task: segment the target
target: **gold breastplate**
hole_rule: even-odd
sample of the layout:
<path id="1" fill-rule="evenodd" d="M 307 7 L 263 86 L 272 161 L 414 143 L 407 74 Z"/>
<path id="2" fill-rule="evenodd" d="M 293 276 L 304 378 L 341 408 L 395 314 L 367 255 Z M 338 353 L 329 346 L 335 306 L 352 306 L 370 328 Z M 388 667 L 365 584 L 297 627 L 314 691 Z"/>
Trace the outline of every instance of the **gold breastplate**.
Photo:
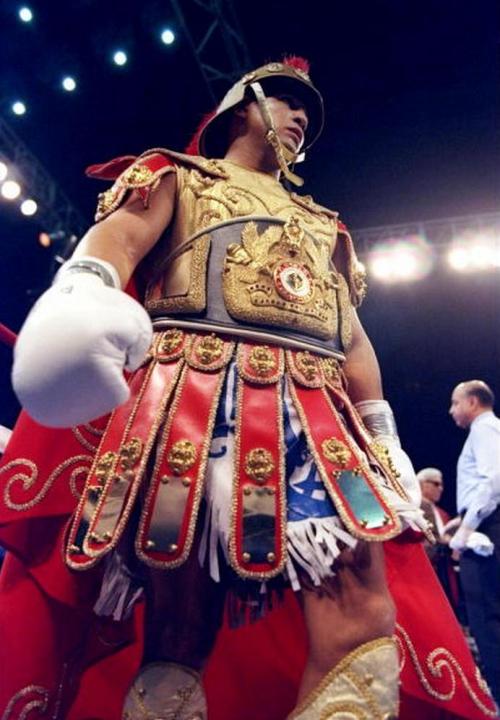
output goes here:
<path id="1" fill-rule="evenodd" d="M 278 328 L 329 341 L 341 333 L 344 346 L 348 344 L 350 332 L 350 307 L 347 283 L 330 262 L 337 235 L 337 214 L 320 207 L 310 198 L 288 193 L 277 180 L 267 174 L 254 172 L 225 161 L 211 161 L 213 174 L 204 173 L 202 169 L 182 166 L 178 170 L 178 186 L 175 219 L 166 239 L 157 278 L 148 289 L 146 307 L 152 315 L 203 316 L 211 309 L 207 298 L 216 283 L 221 286 L 225 309 L 233 322 Z M 224 235 L 224 252 L 215 258 L 213 243 L 219 243 Z M 233 234 L 230 239 L 221 229 L 230 226 Z"/>

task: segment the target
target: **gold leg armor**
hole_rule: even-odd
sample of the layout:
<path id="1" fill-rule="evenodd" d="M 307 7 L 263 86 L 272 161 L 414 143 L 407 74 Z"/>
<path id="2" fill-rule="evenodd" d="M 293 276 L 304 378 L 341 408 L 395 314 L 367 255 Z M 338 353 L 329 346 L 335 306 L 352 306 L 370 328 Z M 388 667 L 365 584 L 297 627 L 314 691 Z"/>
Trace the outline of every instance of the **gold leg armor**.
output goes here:
<path id="1" fill-rule="evenodd" d="M 398 690 L 399 664 L 396 646 L 392 638 L 383 637 L 361 645 L 341 660 L 322 681 L 289 716 L 287 720 L 397 720 L 398 712 Z"/>
<path id="2" fill-rule="evenodd" d="M 206 701 L 199 673 L 191 669 L 177 664 L 162 662 L 148 664 L 142 668 L 136 677 L 126 697 L 123 711 L 122 720 L 207 720 L 207 714 Z"/>

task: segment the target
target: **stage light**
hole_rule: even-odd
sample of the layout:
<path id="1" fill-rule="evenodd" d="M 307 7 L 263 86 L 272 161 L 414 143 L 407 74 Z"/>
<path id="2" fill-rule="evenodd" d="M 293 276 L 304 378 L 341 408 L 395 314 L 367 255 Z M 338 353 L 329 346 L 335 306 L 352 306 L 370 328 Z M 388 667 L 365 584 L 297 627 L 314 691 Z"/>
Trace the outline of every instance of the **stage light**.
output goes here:
<path id="1" fill-rule="evenodd" d="M 19 10 L 18 14 L 21 21 L 27 23 L 31 22 L 33 18 L 33 13 L 31 9 L 28 7 L 24 6 L 19 9 Z"/>
<path id="2" fill-rule="evenodd" d="M 13 113 L 19 116 L 24 115 L 26 111 L 26 105 L 21 101 L 16 101 L 12 104 L 11 108 Z"/>
<path id="3" fill-rule="evenodd" d="M 447 259 L 450 266 L 455 270 L 459 271 L 463 271 L 467 269 L 469 264 L 469 254 L 467 249 L 462 247 L 457 246 L 451 249 L 448 253 Z"/>
<path id="4" fill-rule="evenodd" d="M 70 92 L 74 91 L 76 88 L 76 82 L 73 77 L 69 76 L 67 76 L 63 78 L 62 82 L 62 86 L 65 91 Z"/>
<path id="5" fill-rule="evenodd" d="M 20 195 L 21 191 L 20 185 L 16 182 L 12 180 L 7 180 L 2 184 L 0 192 L 5 199 L 10 200 L 16 199 Z"/>
<path id="6" fill-rule="evenodd" d="M 125 65 L 126 64 L 128 59 L 126 53 L 121 50 L 117 50 L 113 55 L 113 60 L 116 65 L 121 66 Z"/>
<path id="7" fill-rule="evenodd" d="M 464 234 L 456 240 L 447 255 L 447 260 L 452 269 L 463 272 L 485 271 L 500 267 L 500 235 L 491 230 L 478 233 L 470 231 Z"/>
<path id="8" fill-rule="evenodd" d="M 7 176 L 8 172 L 8 168 L 6 164 L 0 161 L 0 182 L 2 182 Z"/>
<path id="9" fill-rule="evenodd" d="M 378 280 L 389 283 L 404 282 L 411 282 L 422 279 L 428 275 L 432 268 L 433 262 L 433 256 L 432 251 L 425 238 L 421 235 L 411 235 L 401 238 L 393 238 L 375 247 L 370 253 L 368 259 L 369 272 Z"/>
<path id="10" fill-rule="evenodd" d="M 22 214 L 26 216 L 33 216 L 37 211 L 38 207 L 37 202 L 31 199 L 27 199 L 22 202 L 20 208 Z"/>
<path id="11" fill-rule="evenodd" d="M 45 248 L 48 248 L 54 245 L 57 245 L 67 241 L 68 237 L 67 233 L 62 230 L 56 230 L 56 231 L 49 233 L 45 231 L 40 232 L 38 237 L 38 241 L 41 246 Z"/>
<path id="12" fill-rule="evenodd" d="M 175 36 L 174 32 L 170 29 L 166 28 L 162 31 L 161 36 L 161 41 L 166 45 L 171 45 L 175 40 Z"/>

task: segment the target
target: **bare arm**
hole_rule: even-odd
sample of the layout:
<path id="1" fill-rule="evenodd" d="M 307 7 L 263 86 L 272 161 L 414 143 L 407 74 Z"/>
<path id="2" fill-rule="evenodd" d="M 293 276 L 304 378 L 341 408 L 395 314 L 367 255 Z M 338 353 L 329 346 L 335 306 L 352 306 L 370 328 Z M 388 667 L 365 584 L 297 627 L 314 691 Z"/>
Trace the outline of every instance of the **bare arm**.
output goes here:
<path id="1" fill-rule="evenodd" d="M 110 262 L 116 269 L 120 277 L 122 287 L 125 287 L 138 264 L 154 245 L 170 222 L 173 214 L 175 200 L 176 182 L 175 172 L 163 177 L 157 190 L 151 194 L 149 209 L 144 208 L 142 200 L 135 192 L 131 193 L 124 205 L 99 223 L 91 227 L 82 239 L 72 257 L 76 258 L 88 255 Z"/>
<path id="2" fill-rule="evenodd" d="M 363 400 L 374 400 L 383 398 L 383 394 L 380 369 L 372 344 L 363 328 L 354 307 L 352 313 L 353 332 L 351 345 L 344 368 L 349 384 L 349 396 L 354 404 Z"/>

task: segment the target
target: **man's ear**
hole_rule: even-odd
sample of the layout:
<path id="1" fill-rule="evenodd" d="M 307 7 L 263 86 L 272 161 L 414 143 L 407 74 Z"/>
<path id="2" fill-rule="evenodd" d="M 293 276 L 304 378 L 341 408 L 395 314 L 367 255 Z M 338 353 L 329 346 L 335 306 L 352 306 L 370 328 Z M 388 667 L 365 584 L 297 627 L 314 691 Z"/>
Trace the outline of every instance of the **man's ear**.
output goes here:
<path id="1" fill-rule="evenodd" d="M 470 395 L 469 397 L 469 401 L 470 407 L 474 410 L 475 410 L 479 407 L 480 403 L 478 397 L 474 395 Z"/>

